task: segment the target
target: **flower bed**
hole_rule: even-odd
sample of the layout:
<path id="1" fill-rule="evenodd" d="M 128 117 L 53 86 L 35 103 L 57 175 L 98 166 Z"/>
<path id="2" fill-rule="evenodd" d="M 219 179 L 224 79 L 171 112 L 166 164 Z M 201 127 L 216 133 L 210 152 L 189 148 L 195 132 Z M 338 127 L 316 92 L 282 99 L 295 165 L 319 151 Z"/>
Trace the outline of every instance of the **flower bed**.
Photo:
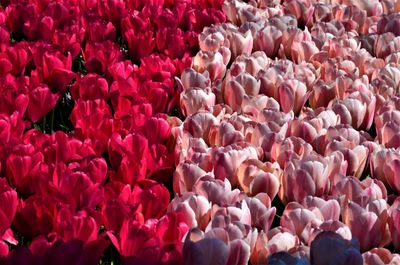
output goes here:
<path id="1" fill-rule="evenodd" d="M 2 0 L 0 13 L 0 264 L 323 264 L 393 264 L 400 261 L 400 256 L 394 253 L 400 249 L 400 183 L 397 170 L 400 159 L 399 41 L 400 1 L 304 1 L 176 0 L 142 1 L 138 0 L 68 1 Z"/>

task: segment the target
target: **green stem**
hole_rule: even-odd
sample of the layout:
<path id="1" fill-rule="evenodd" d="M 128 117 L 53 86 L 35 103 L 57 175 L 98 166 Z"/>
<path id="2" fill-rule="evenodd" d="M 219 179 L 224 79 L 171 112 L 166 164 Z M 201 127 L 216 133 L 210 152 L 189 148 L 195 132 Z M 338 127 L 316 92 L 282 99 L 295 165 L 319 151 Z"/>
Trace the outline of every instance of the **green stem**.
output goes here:
<path id="1" fill-rule="evenodd" d="M 42 123 L 42 131 L 45 132 L 46 132 L 46 127 L 45 129 L 46 125 L 46 116 L 44 116 Z"/>
<path id="2" fill-rule="evenodd" d="M 55 109 L 53 108 L 51 115 L 51 133 L 53 133 L 54 132 L 53 127 L 54 123 L 54 119 Z"/>

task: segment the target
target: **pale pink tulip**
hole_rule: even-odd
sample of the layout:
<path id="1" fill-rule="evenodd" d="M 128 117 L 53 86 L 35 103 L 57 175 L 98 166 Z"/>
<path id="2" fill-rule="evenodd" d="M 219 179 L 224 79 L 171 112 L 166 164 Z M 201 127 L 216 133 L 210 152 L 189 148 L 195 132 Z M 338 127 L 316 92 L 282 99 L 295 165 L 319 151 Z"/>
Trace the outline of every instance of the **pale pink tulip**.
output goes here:
<path id="1" fill-rule="evenodd" d="M 235 144 L 225 147 L 217 147 L 213 148 L 212 155 L 212 159 L 214 166 L 214 173 L 217 179 L 222 179 L 220 180 L 228 179 L 232 185 L 236 185 L 238 180 L 235 174 L 236 170 L 242 162 L 248 159 L 258 159 L 257 151 L 254 146 L 248 145 L 239 145 Z"/>
<path id="2" fill-rule="evenodd" d="M 189 89 L 185 89 L 180 95 L 180 105 L 183 116 L 188 116 L 193 114 L 201 110 L 210 110 L 215 104 L 215 94 L 211 90 L 211 88 L 193 88 Z"/>
<path id="3" fill-rule="evenodd" d="M 280 47 L 282 36 L 282 32 L 276 27 L 267 25 L 267 26 L 262 29 L 259 31 L 257 33 L 254 40 L 254 48 L 255 50 L 264 51 L 267 56 L 271 58 L 275 58 L 277 56 L 279 47 Z"/>
<path id="4" fill-rule="evenodd" d="M 168 206 L 167 212 L 178 212 L 183 214 L 187 218 L 187 223 L 191 228 L 198 227 L 203 230 L 205 229 L 208 224 L 210 220 L 211 203 L 205 197 L 200 195 L 196 195 L 191 192 L 187 192 L 180 197 L 176 196 L 170 203 Z"/>
<path id="5" fill-rule="evenodd" d="M 378 179 L 399 193 L 400 188 L 400 184 L 398 179 L 397 170 L 399 164 L 400 166 L 400 149 L 390 149 L 384 148 L 380 146 L 371 154 L 370 165 L 371 176 Z"/>
<path id="6" fill-rule="evenodd" d="M 213 52 L 209 51 L 199 51 L 193 59 L 192 64 L 192 68 L 197 71 L 201 73 L 207 71 L 209 74 L 212 81 L 220 79 L 224 76 L 226 71 L 226 67 L 230 59 L 230 52 L 228 48 L 222 47 L 217 51 Z"/>
<path id="7" fill-rule="evenodd" d="M 306 156 L 310 154 L 313 150 L 312 146 L 299 137 L 291 136 L 286 138 L 282 141 L 275 142 L 272 147 L 271 153 L 271 157 L 272 161 L 278 162 L 281 168 L 284 168 L 287 162 L 293 159 L 301 159 Z"/>
<path id="8" fill-rule="evenodd" d="M 245 72 L 249 74 L 254 77 L 256 77 L 257 76 L 259 71 L 268 67 L 271 61 L 270 60 L 263 51 L 257 51 L 248 56 L 244 54 L 243 54 L 237 57 L 235 61 L 232 64 L 230 68 L 230 72 L 229 70 L 226 77 L 227 80 L 231 80 L 231 76 L 238 76 L 240 73 Z"/>
<path id="9" fill-rule="evenodd" d="M 388 250 L 384 248 L 375 248 L 373 249 L 368 251 L 362 254 L 364 262 L 364 265 L 371 265 L 390 264 L 400 264 L 400 255 L 398 254 L 393 254 Z"/>
<path id="10" fill-rule="evenodd" d="M 352 234 L 350 229 L 348 226 L 341 222 L 336 220 L 329 220 L 323 222 L 319 224 L 312 222 L 308 225 L 310 227 L 306 227 L 305 232 L 306 232 L 310 233 L 304 235 L 308 240 L 307 244 L 310 246 L 319 233 L 329 231 L 334 232 L 339 235 L 344 239 L 349 241 L 352 240 Z"/>
<path id="11" fill-rule="evenodd" d="M 223 205 L 230 205 L 234 203 L 238 200 L 240 193 L 238 189 L 231 191 L 231 186 L 228 180 L 223 181 L 218 179 L 216 179 L 210 176 L 204 176 L 195 183 L 193 187 L 193 192 L 196 194 L 201 195 L 205 197 L 214 204 Z"/>
<path id="12" fill-rule="evenodd" d="M 398 196 L 395 201 L 391 207 L 389 209 L 389 215 L 388 222 L 391 235 L 392 241 L 393 244 L 396 249 L 400 249 L 400 199 Z"/>
<path id="13" fill-rule="evenodd" d="M 243 73 L 239 75 L 234 77 L 233 76 L 225 81 L 222 88 L 222 91 L 225 103 L 229 105 L 234 111 L 240 111 L 241 106 L 243 99 L 245 95 L 250 96 L 254 96 L 258 95 L 260 88 L 260 81 L 259 81 L 248 73 Z"/>
<path id="14" fill-rule="evenodd" d="M 278 95 L 279 101 L 281 105 L 282 110 L 287 113 L 293 110 L 295 114 L 298 114 L 305 103 L 307 99 L 306 95 L 307 91 L 307 88 L 305 84 L 295 79 L 284 80 L 279 86 L 278 89 Z"/>
<path id="15" fill-rule="evenodd" d="M 217 118 L 210 113 L 208 112 L 198 112 L 186 118 L 185 122 L 183 123 L 183 127 L 185 131 L 189 132 L 191 136 L 197 138 L 201 138 L 208 142 L 209 133 L 212 126 L 218 124 L 218 122 Z"/>
<path id="16" fill-rule="evenodd" d="M 284 228 L 288 230 L 295 235 L 297 235 L 301 240 L 301 241 L 306 243 L 309 241 L 307 236 L 310 232 L 304 230 L 310 228 L 309 223 L 314 223 L 318 226 L 324 221 L 324 217 L 319 209 L 315 207 L 311 207 L 310 209 L 306 209 L 305 207 L 300 204 L 296 202 L 291 202 L 287 204 L 283 213 L 280 220 L 280 225 Z"/>
<path id="17" fill-rule="evenodd" d="M 317 196 L 321 196 L 329 191 L 329 179 L 331 171 L 330 163 L 328 159 L 313 153 L 312 155 L 307 156 L 300 160 L 294 159 L 286 163 L 283 173 L 281 175 L 281 184 L 279 196 L 284 204 L 293 201 L 301 202 L 307 195 Z"/>
<path id="18" fill-rule="evenodd" d="M 206 89 L 204 88 L 210 87 L 211 83 L 208 72 L 203 72 L 202 74 L 198 72 L 191 68 L 187 68 L 182 72 L 180 80 L 184 89 L 187 89 L 195 87 L 197 88 L 201 88 Z"/>
<path id="19" fill-rule="evenodd" d="M 367 178 L 362 181 L 354 177 L 344 177 L 338 181 L 331 189 L 331 194 L 334 198 L 338 199 L 341 205 L 347 202 L 344 200 L 349 200 L 354 202 L 364 207 L 371 201 L 383 199 L 387 199 L 387 191 L 384 185 L 381 181 L 375 179 Z"/>
<path id="20" fill-rule="evenodd" d="M 240 186 L 244 192 L 250 194 L 255 195 L 259 193 L 266 193 L 272 200 L 277 195 L 279 187 L 279 177 L 281 170 L 277 164 L 263 163 L 256 159 L 250 159 L 243 162 L 238 168 L 236 172 L 238 181 Z"/>
<path id="21" fill-rule="evenodd" d="M 184 161 L 184 162 L 179 164 L 176 168 L 175 173 L 174 171 L 173 182 L 174 192 L 178 194 L 183 194 L 187 192 L 191 191 L 194 184 L 197 180 L 206 175 L 206 172 L 203 170 L 197 165 L 192 162 L 188 161 Z"/>
<path id="22" fill-rule="evenodd" d="M 369 202 L 364 208 L 354 202 L 345 202 L 342 211 L 342 218 L 344 223 L 349 226 L 354 237 L 358 239 L 360 243 L 360 247 L 363 252 L 371 249 L 375 247 L 381 247 L 388 243 L 388 237 L 387 224 L 388 214 L 386 201 L 382 199 L 380 200 L 374 200 Z"/>
<path id="23" fill-rule="evenodd" d="M 227 146 L 236 143 L 241 142 L 245 139 L 243 135 L 240 131 L 236 130 L 232 123 L 222 121 L 219 125 L 215 125 L 211 127 L 209 136 L 210 146 Z"/>
<path id="24" fill-rule="evenodd" d="M 205 27 L 198 37 L 200 49 L 205 52 L 214 52 L 218 51 L 218 49 L 224 46 L 228 46 L 229 42 L 227 38 L 227 34 L 225 30 L 222 26 L 223 25 L 221 25 L 217 26 Z"/>
<path id="25" fill-rule="evenodd" d="M 273 254 L 273 253 L 282 252 L 287 252 L 299 246 L 300 245 L 300 241 L 298 237 L 291 232 L 285 228 L 279 226 L 268 231 L 267 235 L 268 237 L 268 241 L 265 247 L 268 249 L 268 253 Z"/>
<path id="26" fill-rule="evenodd" d="M 243 54 L 245 55 L 249 55 L 252 53 L 253 47 L 253 39 L 252 32 L 249 30 L 242 32 L 234 28 L 228 28 L 227 31 L 227 38 L 229 41 L 229 49 L 231 50 L 232 56 L 231 60 L 233 60 L 238 56 Z"/>
<path id="27" fill-rule="evenodd" d="M 279 103 L 273 98 L 260 94 L 256 96 L 250 96 L 244 95 L 241 106 L 242 113 L 251 116 L 255 120 L 257 120 L 257 118 L 261 111 L 265 109 L 278 109 L 280 108 Z"/>
<path id="28" fill-rule="evenodd" d="M 317 209 L 320 211 L 323 217 L 323 220 L 328 221 L 330 220 L 335 221 L 339 221 L 340 213 L 340 207 L 339 203 L 335 200 L 325 200 L 319 197 L 308 196 L 303 199 L 302 205 L 306 208 L 310 210 Z"/>

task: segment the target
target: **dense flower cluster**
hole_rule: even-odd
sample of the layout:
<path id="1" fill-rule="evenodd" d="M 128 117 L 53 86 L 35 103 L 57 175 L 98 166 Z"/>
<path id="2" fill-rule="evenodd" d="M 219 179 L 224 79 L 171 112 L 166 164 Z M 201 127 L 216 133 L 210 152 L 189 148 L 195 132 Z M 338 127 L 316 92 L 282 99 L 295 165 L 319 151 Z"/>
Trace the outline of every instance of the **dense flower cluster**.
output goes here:
<path id="1" fill-rule="evenodd" d="M 170 201 L 170 193 L 165 184 L 171 183 L 174 166 L 174 140 L 170 130 L 182 121 L 168 115 L 175 107 L 179 92 L 175 79 L 187 67 L 198 50 L 198 36 L 204 27 L 226 21 L 221 1 L 121 1 L 117 0 L 101 1 L 11 1 L 0 1 L 0 154 L 0 264 L 94 264 L 122 260 L 124 264 L 180 264 L 182 260 L 182 238 L 189 228 L 188 221 L 183 214 L 166 211 Z"/>
<path id="2" fill-rule="evenodd" d="M 250 0 L 90 0 L 39 1 L 35 0 L 0 0 L 0 264 L 108 264 L 115 261 L 124 264 L 213 264 L 229 265 L 264 264 L 395 264 L 400 262 L 400 256 L 392 253 L 400 248 L 400 64 L 400 1 L 380 0 Z"/>
<path id="3" fill-rule="evenodd" d="M 195 218 L 184 244 L 184 257 L 187 264 L 228 264 L 318 264 L 394 264 L 400 262 L 400 255 L 389 252 L 399 248 L 399 201 L 400 183 L 397 169 L 400 155 L 399 121 L 399 90 L 398 29 L 400 1 L 396 5 L 391 1 L 331 1 L 324 3 L 317 1 L 252 1 L 226 0 L 223 5 L 228 22 L 205 28 L 199 37 L 200 50 L 193 59 L 191 68 L 184 71 L 180 78 L 183 91 L 180 95 L 180 107 L 186 118 L 181 126 L 172 129 L 177 138 L 176 153 L 178 164 L 174 177 L 174 192 L 180 195 L 171 202 L 174 212 L 183 212 L 191 219 Z M 200 211 L 197 203 L 201 197 L 204 202 Z"/>

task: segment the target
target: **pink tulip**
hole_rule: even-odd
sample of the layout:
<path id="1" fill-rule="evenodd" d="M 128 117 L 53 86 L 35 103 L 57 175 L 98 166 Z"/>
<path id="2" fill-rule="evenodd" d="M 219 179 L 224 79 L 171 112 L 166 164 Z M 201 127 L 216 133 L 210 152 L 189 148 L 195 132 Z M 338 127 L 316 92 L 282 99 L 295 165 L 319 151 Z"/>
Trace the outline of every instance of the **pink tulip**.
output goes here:
<path id="1" fill-rule="evenodd" d="M 211 83 L 208 72 L 203 72 L 202 74 L 198 72 L 191 68 L 187 68 L 182 72 L 180 80 L 184 89 L 187 89 L 195 87 L 197 88 L 201 88 L 206 89 L 204 88 L 210 87 Z"/>
<path id="2" fill-rule="evenodd" d="M 307 195 L 317 196 L 321 196 L 325 194 L 329 191 L 330 185 L 329 180 L 332 169 L 331 162 L 329 159 L 312 153 L 311 155 L 307 156 L 300 160 L 294 159 L 286 164 L 283 172 L 281 175 L 281 185 L 279 195 L 284 204 L 293 201 L 301 202 Z"/>
<path id="3" fill-rule="evenodd" d="M 226 78 L 222 88 L 222 91 L 224 98 L 225 103 L 229 105 L 234 111 L 240 111 L 241 104 L 245 95 L 254 96 L 258 95 L 260 87 L 260 82 L 248 73 L 243 73 L 239 75 L 228 79 Z"/>
<path id="4" fill-rule="evenodd" d="M 371 201 L 374 200 L 387 199 L 387 191 L 384 185 L 381 181 L 369 178 L 365 179 L 361 181 L 354 177 L 343 177 L 341 180 L 337 181 L 333 187 L 332 185 L 331 194 L 333 197 L 338 199 L 341 204 L 345 203 L 346 199 L 350 200 L 364 207 Z"/>
<path id="5" fill-rule="evenodd" d="M 390 232 L 392 240 L 392 242 L 395 248 L 398 249 L 400 248 L 400 201 L 399 197 L 397 197 L 393 204 L 389 209 L 389 213 L 388 222 Z"/>
<path id="6" fill-rule="evenodd" d="M 212 159 L 214 166 L 214 173 L 217 179 L 222 179 L 220 180 L 228 179 L 232 185 L 236 185 L 238 181 L 235 171 L 242 162 L 248 159 L 257 159 L 258 157 L 257 151 L 254 146 L 248 145 L 242 145 L 235 144 L 225 147 L 217 147 L 213 148 L 212 155 Z"/>
<path id="7" fill-rule="evenodd" d="M 232 64 L 229 71 L 227 73 L 226 79 L 229 80 L 231 79 L 230 76 L 238 76 L 240 73 L 245 72 L 249 74 L 254 77 L 256 77 L 259 71 L 266 68 L 270 64 L 271 60 L 267 57 L 265 53 L 261 51 L 257 51 L 248 56 L 244 54 L 243 54 L 237 57 L 236 59 Z"/>
<path id="8" fill-rule="evenodd" d="M 193 187 L 194 183 L 196 183 L 197 180 L 206 175 L 206 172 L 203 170 L 197 165 L 189 161 L 186 161 L 179 164 L 174 172 L 173 181 L 174 192 L 180 194 L 191 191 Z"/>
<path id="9" fill-rule="evenodd" d="M 222 26 L 214 26 L 212 27 L 205 27 L 202 32 L 199 36 L 199 38 L 198 36 L 200 49 L 205 52 L 214 52 L 218 51 L 219 48 L 223 46 L 228 46 L 227 34 L 225 30 L 224 30 Z"/>
<path id="10" fill-rule="evenodd" d="M 265 194 L 260 194 L 255 197 L 251 198 L 248 197 L 245 199 L 249 209 L 251 216 L 251 225 L 256 228 L 260 230 L 267 231 L 271 228 L 272 223 L 276 213 L 276 208 L 269 205 L 265 205 L 265 202 L 272 200 Z"/>
<path id="11" fill-rule="evenodd" d="M 398 171 L 398 167 L 400 164 L 400 155 L 399 150 L 389 149 L 383 148 L 381 147 L 372 154 L 370 162 L 371 173 L 373 177 L 378 179 L 387 185 L 396 192 L 400 192 L 400 184 L 397 175 Z"/>
<path id="12" fill-rule="evenodd" d="M 295 114 L 299 113 L 305 102 L 307 90 L 307 88 L 304 83 L 301 82 L 294 79 L 289 79 L 291 80 L 286 80 L 281 83 L 278 88 L 278 95 L 279 101 L 281 105 L 282 110 L 286 113 L 293 110 Z"/>
<path id="13" fill-rule="evenodd" d="M 236 130 L 232 123 L 227 122 L 223 121 L 221 124 L 213 126 L 210 130 L 209 140 L 211 146 L 227 146 L 236 143 L 241 142 L 245 139 L 243 135 L 240 131 Z"/>
<path id="14" fill-rule="evenodd" d="M 321 224 L 325 220 L 321 212 L 318 208 L 314 207 L 314 208 L 307 209 L 300 204 L 296 202 L 291 202 L 287 204 L 283 213 L 280 220 L 280 225 L 284 228 L 289 230 L 292 234 L 296 235 L 300 238 L 302 242 L 309 242 L 307 235 L 311 234 L 304 229 L 309 228 L 309 223 L 314 223 L 317 225 Z"/>
<path id="15" fill-rule="evenodd" d="M 330 101 L 337 97 L 337 91 L 335 85 L 335 83 L 331 82 L 327 83 L 322 80 L 318 80 L 314 87 L 313 91 L 310 95 L 310 99 L 309 100 L 310 106 L 314 109 L 320 107 L 327 107 Z"/>
<path id="16" fill-rule="evenodd" d="M 353 93 L 348 97 L 343 100 L 335 100 L 331 101 L 328 107 L 332 109 L 336 113 L 340 116 L 342 124 L 348 124 L 352 125 L 356 129 L 368 129 L 371 127 L 375 110 L 376 98 L 372 95 L 367 95 L 370 93 L 363 93 L 358 91 Z"/>
<path id="17" fill-rule="evenodd" d="M 241 106 L 242 113 L 251 116 L 256 120 L 261 111 L 265 109 L 279 109 L 279 103 L 273 98 L 260 94 L 256 96 L 250 96 L 244 95 L 243 98 Z"/>
<path id="18" fill-rule="evenodd" d="M 364 265 L 369 265 L 388 264 L 398 264 L 400 261 L 400 255 L 398 254 L 393 254 L 388 250 L 384 248 L 375 248 L 362 254 L 364 262 Z"/>
<path id="19" fill-rule="evenodd" d="M 186 116 L 192 115 L 200 110 L 210 110 L 215 104 L 216 99 L 215 95 L 209 87 L 204 89 L 200 88 L 190 88 L 192 89 L 187 89 L 183 91 L 180 95 L 180 104 L 183 115 Z"/>
<path id="20" fill-rule="evenodd" d="M 210 79 L 213 81 L 219 79 L 220 79 L 224 76 L 226 71 L 226 67 L 230 59 L 230 51 L 225 47 L 219 49 L 219 50 L 215 52 L 205 51 L 199 51 L 193 59 L 192 64 L 193 69 L 201 73 L 208 71 L 210 75 Z"/>
<path id="21" fill-rule="evenodd" d="M 283 252 L 287 252 L 299 246 L 300 245 L 300 241 L 298 237 L 291 232 L 285 228 L 284 228 L 280 226 L 270 230 L 267 232 L 268 240 L 267 244 L 264 246 L 268 251 L 271 254 L 283 251 Z"/>
<path id="22" fill-rule="evenodd" d="M 382 247 L 390 240 L 387 229 L 387 221 L 388 217 L 387 204 L 385 200 L 373 200 L 368 203 L 365 208 L 362 207 L 354 202 L 345 202 L 343 206 L 342 215 L 343 222 L 350 227 L 353 235 L 355 237 L 360 241 L 360 247 L 362 251 L 366 251 L 376 247 Z"/>
<path id="23" fill-rule="evenodd" d="M 214 204 L 223 205 L 230 205 L 234 203 L 239 199 L 240 191 L 236 189 L 232 191 L 230 182 L 226 179 L 224 181 L 214 178 L 210 176 L 204 176 L 197 181 L 193 187 L 193 192 L 196 194 L 201 195 L 205 197 Z"/>
<path id="24" fill-rule="evenodd" d="M 252 53 L 253 45 L 253 38 L 252 34 L 250 30 L 245 31 L 237 30 L 238 29 L 232 27 L 228 27 L 227 32 L 227 38 L 229 41 L 229 49 L 231 50 L 232 54 L 232 60 L 243 54 L 245 55 L 249 55 Z"/>
<path id="25" fill-rule="evenodd" d="M 289 122 L 287 135 L 301 138 L 307 142 L 308 143 L 312 144 L 317 137 L 320 132 L 322 126 L 319 124 L 312 123 L 309 121 L 305 119 L 293 119 L 293 120 Z M 318 126 L 317 128 L 313 126 Z"/>
<path id="26" fill-rule="evenodd" d="M 293 159 L 301 159 L 304 157 L 310 155 L 313 150 L 312 146 L 299 137 L 291 136 L 281 141 L 275 142 L 272 147 L 271 153 L 271 157 L 272 161 L 278 162 L 281 168 L 284 168 L 287 162 Z"/>
<path id="27" fill-rule="evenodd" d="M 203 196 L 188 192 L 189 193 L 185 193 L 180 197 L 176 197 L 169 203 L 167 211 L 170 212 L 180 212 L 184 214 L 187 218 L 187 223 L 191 228 L 198 227 L 204 230 L 206 227 L 210 219 L 211 202 L 210 202 Z"/>
<path id="28" fill-rule="evenodd" d="M 271 58 L 275 58 L 277 56 L 279 47 L 280 47 L 282 36 L 282 32 L 277 28 L 276 27 L 267 25 L 262 29 L 257 32 L 254 41 L 254 46 L 255 50 L 264 51 L 267 56 Z"/>
<path id="29" fill-rule="evenodd" d="M 255 195 L 259 193 L 266 192 L 271 199 L 275 197 L 278 192 L 279 186 L 279 175 L 281 170 L 277 164 L 273 164 L 267 163 L 263 164 L 261 161 L 254 159 L 250 159 L 243 162 L 238 168 L 236 172 L 238 181 L 240 186 L 244 192 Z"/>
<path id="30" fill-rule="evenodd" d="M 369 155 L 369 151 L 367 147 L 362 145 L 355 145 L 351 142 L 345 141 L 335 141 L 335 140 L 327 144 L 325 151 L 325 155 L 328 155 L 336 151 L 342 152 L 345 161 L 347 161 L 347 168 L 346 175 L 351 175 L 360 178 L 363 172 Z"/>
<path id="31" fill-rule="evenodd" d="M 204 112 L 199 112 L 187 117 L 183 125 L 184 130 L 185 130 L 190 133 L 192 137 L 199 138 L 201 138 L 208 142 L 208 138 L 211 127 L 218 124 L 218 120 L 211 113 L 202 111 Z"/>

